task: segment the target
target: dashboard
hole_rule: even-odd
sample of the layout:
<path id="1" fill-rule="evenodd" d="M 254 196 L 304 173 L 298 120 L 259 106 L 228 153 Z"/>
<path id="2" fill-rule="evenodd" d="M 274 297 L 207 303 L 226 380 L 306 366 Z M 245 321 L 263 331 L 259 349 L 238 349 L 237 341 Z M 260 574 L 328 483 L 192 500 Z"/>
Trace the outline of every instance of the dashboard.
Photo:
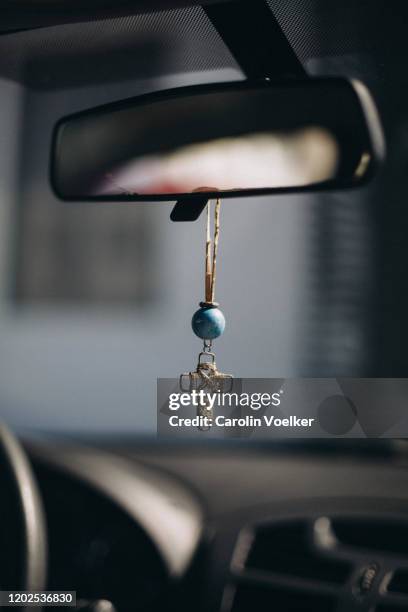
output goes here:
<path id="1" fill-rule="evenodd" d="M 245 612 L 250 610 L 319 611 L 365 610 L 387 612 L 408 608 L 408 457 L 405 442 L 352 444 L 287 444 L 251 446 L 246 443 L 178 444 L 140 440 L 128 440 L 79 443 L 52 439 L 26 443 L 44 499 L 49 535 L 49 589 L 76 590 L 78 600 L 108 599 L 119 610 L 220 610 L 224 612 Z"/>

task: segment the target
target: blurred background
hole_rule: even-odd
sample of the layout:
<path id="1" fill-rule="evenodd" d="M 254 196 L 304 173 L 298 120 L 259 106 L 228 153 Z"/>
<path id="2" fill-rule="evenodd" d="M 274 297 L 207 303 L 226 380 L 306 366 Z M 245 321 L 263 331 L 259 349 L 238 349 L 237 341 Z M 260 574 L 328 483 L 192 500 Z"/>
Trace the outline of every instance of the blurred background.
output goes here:
<path id="1" fill-rule="evenodd" d="M 210 82 L 243 79 L 242 74 L 200 6 L 158 13 L 44 28 L 0 36 L 0 417 L 16 428 L 80 432 L 154 432 L 156 427 L 156 377 L 174 377 L 195 367 L 200 343 L 190 329 L 191 316 L 203 296 L 204 218 L 194 223 L 173 223 L 169 220 L 172 204 L 60 203 L 51 191 L 48 176 L 51 132 L 61 116 L 100 104 L 166 88 Z M 382 172 L 368 187 L 353 192 L 227 200 L 222 205 L 217 295 L 227 319 L 226 333 L 215 345 L 219 369 L 241 377 L 346 376 L 407 376 L 405 348 L 408 339 L 407 220 L 408 100 L 405 30 L 408 24 L 408 10 L 404 2 L 387 3 L 377 0 L 272 0 L 268 1 L 297 55 L 311 74 L 357 77 L 367 84 L 377 100 L 387 133 L 388 161 Z"/>

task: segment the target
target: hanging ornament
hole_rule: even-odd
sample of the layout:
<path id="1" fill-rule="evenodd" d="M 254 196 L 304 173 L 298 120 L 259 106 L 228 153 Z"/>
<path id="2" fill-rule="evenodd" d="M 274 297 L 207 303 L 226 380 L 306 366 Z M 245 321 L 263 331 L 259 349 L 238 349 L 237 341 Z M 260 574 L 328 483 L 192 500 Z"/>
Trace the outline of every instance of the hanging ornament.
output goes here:
<path id="1" fill-rule="evenodd" d="M 213 340 L 221 336 L 225 328 L 225 318 L 215 299 L 215 287 L 217 264 L 217 259 L 220 225 L 220 199 L 216 199 L 214 221 L 214 239 L 211 238 L 211 201 L 207 205 L 205 263 L 205 301 L 199 303 L 200 308 L 192 315 L 192 329 L 196 336 L 203 340 L 203 348 L 199 355 L 196 370 L 180 375 L 180 388 L 185 392 L 204 391 L 205 394 L 209 393 L 226 392 L 231 390 L 233 377 L 218 371 L 212 346 Z M 207 418 L 207 422 L 213 419 L 213 411 L 208 403 L 204 400 L 198 407 L 197 412 L 198 416 Z M 199 429 L 209 429 L 209 424 Z"/>

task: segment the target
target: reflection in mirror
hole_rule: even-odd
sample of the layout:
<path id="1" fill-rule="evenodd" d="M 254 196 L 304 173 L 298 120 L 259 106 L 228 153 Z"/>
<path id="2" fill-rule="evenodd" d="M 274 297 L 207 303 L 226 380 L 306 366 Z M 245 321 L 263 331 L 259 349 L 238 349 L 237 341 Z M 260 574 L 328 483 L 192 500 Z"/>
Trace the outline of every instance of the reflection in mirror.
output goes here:
<path id="1" fill-rule="evenodd" d="M 363 86 L 341 79 L 311 79 L 279 83 L 265 82 L 254 84 L 248 82 L 185 88 L 150 95 L 84 112 L 62 120 L 56 128 L 52 158 L 52 182 L 57 194 L 64 199 L 174 199 L 204 191 L 225 196 L 231 196 L 287 190 L 300 190 L 321 185 L 333 188 L 353 186 L 366 179 L 371 173 L 376 160 L 380 155 L 381 128 L 371 98 Z"/>
<path id="2" fill-rule="evenodd" d="M 330 180 L 335 176 L 338 158 L 338 150 L 335 138 L 326 130 L 319 128 L 309 128 L 290 134 L 269 134 L 265 133 L 215 140 L 208 142 L 184 146 L 173 152 L 142 157 L 119 165 L 106 175 L 93 191 L 94 195 L 114 195 L 121 191 L 131 194 L 169 194 L 255 189 L 262 189 L 308 185 Z"/>

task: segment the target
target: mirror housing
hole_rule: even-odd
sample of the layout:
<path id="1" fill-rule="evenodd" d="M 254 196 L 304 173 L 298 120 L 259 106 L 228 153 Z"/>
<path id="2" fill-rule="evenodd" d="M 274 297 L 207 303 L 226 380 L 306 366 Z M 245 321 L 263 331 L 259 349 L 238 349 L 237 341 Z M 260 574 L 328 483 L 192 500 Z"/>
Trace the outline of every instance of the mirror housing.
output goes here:
<path id="1" fill-rule="evenodd" d="M 219 197 L 223 198 L 350 188 L 364 183 L 371 178 L 384 155 L 384 138 L 376 107 L 367 89 L 360 82 L 337 78 L 313 78 L 281 81 L 239 82 L 187 87 L 149 94 L 72 115 L 59 121 L 54 132 L 51 156 L 51 183 L 58 198 L 71 201 L 177 201 Z"/>

